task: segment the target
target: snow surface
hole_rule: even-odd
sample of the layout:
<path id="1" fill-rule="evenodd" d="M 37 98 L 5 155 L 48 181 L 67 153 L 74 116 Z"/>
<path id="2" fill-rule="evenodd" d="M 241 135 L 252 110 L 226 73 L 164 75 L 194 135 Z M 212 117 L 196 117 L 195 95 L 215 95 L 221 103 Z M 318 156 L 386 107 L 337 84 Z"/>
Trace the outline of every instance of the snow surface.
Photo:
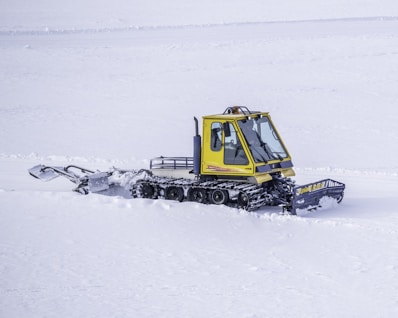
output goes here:
<path id="1" fill-rule="evenodd" d="M 394 317 L 398 315 L 398 166 L 397 162 L 398 2 L 391 0 L 270 1 L 155 1 L 48 1 L 1 0 L 0 10 L 0 317 Z M 226 207 L 92 195 L 82 196 L 70 191 L 74 185 L 61 178 L 45 184 L 30 177 L 26 170 L 39 163 L 54 165 L 78 164 L 90 168 L 105 170 L 112 166 L 124 168 L 147 168 L 150 158 L 160 155 L 192 155 L 193 116 L 217 113 L 232 105 L 245 105 L 256 110 L 269 111 L 293 158 L 299 184 L 329 177 L 347 183 L 346 196 L 341 205 L 332 204 L 319 211 L 292 216 L 280 215 L 280 208 L 264 208 L 252 214 Z"/>

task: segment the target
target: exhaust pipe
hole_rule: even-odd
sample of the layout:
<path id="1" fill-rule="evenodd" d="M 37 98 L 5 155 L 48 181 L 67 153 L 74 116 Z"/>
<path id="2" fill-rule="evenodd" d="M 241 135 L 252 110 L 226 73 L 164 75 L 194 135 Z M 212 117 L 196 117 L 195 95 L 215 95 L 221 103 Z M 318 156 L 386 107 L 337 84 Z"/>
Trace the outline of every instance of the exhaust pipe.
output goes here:
<path id="1" fill-rule="evenodd" d="M 195 116 L 194 118 L 195 124 L 195 135 L 193 138 L 193 147 L 194 147 L 193 151 L 194 169 L 193 171 L 195 175 L 199 175 L 200 174 L 201 160 L 201 136 L 199 135 L 198 120 Z"/>

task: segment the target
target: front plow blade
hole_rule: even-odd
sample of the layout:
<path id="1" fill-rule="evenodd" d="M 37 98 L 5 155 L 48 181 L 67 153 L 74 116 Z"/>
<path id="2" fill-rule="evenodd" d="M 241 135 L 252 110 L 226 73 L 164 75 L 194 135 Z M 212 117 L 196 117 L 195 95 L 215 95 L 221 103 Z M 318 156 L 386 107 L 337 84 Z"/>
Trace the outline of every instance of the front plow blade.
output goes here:
<path id="1" fill-rule="evenodd" d="M 41 164 L 33 167 L 28 170 L 30 175 L 34 177 L 43 181 L 49 181 L 61 176 L 65 177 L 74 183 L 80 186 L 85 185 L 89 182 L 91 187 L 94 189 L 97 189 L 106 187 L 104 179 L 105 177 L 103 173 L 96 173 L 93 171 L 74 165 L 70 165 L 66 167 L 49 166 L 41 165 Z"/>
<path id="2" fill-rule="evenodd" d="M 77 185 L 77 187 L 74 191 L 84 194 L 91 192 L 101 192 L 109 189 L 110 187 L 109 177 L 111 173 L 97 171 L 97 172 L 80 167 L 79 166 L 71 165 L 65 167 L 47 166 L 39 164 L 33 167 L 28 170 L 30 175 L 34 177 L 43 181 L 49 181 L 61 176 L 66 178 Z"/>
<path id="3" fill-rule="evenodd" d="M 295 214 L 297 209 L 315 209 L 320 206 L 320 200 L 324 197 L 329 197 L 335 199 L 339 204 L 342 200 L 344 195 L 345 184 L 331 179 L 325 179 L 320 181 L 300 186 L 296 186 L 294 189 L 292 201 L 291 205 L 292 209 L 292 213 Z"/>
<path id="4" fill-rule="evenodd" d="M 60 167 L 50 167 L 42 165 L 38 165 L 33 167 L 28 170 L 30 175 L 34 177 L 43 181 L 49 181 L 56 178 L 61 175 L 57 172 L 57 171 L 64 168 Z"/>

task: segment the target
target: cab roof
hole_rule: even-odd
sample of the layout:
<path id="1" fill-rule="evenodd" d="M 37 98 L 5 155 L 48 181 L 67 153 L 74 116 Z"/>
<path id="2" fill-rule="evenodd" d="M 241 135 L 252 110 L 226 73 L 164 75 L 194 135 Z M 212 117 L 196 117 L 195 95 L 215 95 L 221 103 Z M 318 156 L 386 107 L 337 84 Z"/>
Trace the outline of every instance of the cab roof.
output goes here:
<path id="1" fill-rule="evenodd" d="M 227 118 L 236 120 L 237 119 L 244 119 L 252 116 L 256 117 L 259 115 L 268 116 L 268 112 L 252 111 L 251 111 L 245 106 L 231 106 L 233 107 L 228 107 L 222 114 L 218 114 L 212 115 L 203 116 L 204 119 L 218 119 L 222 118 L 227 119 Z"/>

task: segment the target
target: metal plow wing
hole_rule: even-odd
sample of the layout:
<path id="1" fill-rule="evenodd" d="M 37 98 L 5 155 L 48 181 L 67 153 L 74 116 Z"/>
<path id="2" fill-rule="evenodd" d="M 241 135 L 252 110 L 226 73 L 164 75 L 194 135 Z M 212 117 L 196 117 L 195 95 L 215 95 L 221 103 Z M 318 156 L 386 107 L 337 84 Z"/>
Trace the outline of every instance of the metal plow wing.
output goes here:
<path id="1" fill-rule="evenodd" d="M 57 167 L 53 166 L 37 165 L 28 170 L 30 175 L 34 177 L 43 181 L 49 181 L 61 176 L 66 178 L 77 185 L 77 189 L 73 190 L 83 194 L 87 194 L 89 192 L 98 192 L 103 191 L 109 189 L 109 174 L 105 172 L 96 172 L 80 167 L 72 165 L 65 167 Z"/>
<path id="2" fill-rule="evenodd" d="M 320 201 L 323 197 L 327 197 L 335 199 L 339 204 L 342 200 L 344 195 L 345 184 L 331 179 L 325 179 L 323 180 L 308 184 L 294 187 L 293 192 L 293 196 L 291 205 L 292 207 L 292 213 L 295 214 L 297 209 L 306 209 L 308 210 L 315 209 L 320 206 Z"/>

